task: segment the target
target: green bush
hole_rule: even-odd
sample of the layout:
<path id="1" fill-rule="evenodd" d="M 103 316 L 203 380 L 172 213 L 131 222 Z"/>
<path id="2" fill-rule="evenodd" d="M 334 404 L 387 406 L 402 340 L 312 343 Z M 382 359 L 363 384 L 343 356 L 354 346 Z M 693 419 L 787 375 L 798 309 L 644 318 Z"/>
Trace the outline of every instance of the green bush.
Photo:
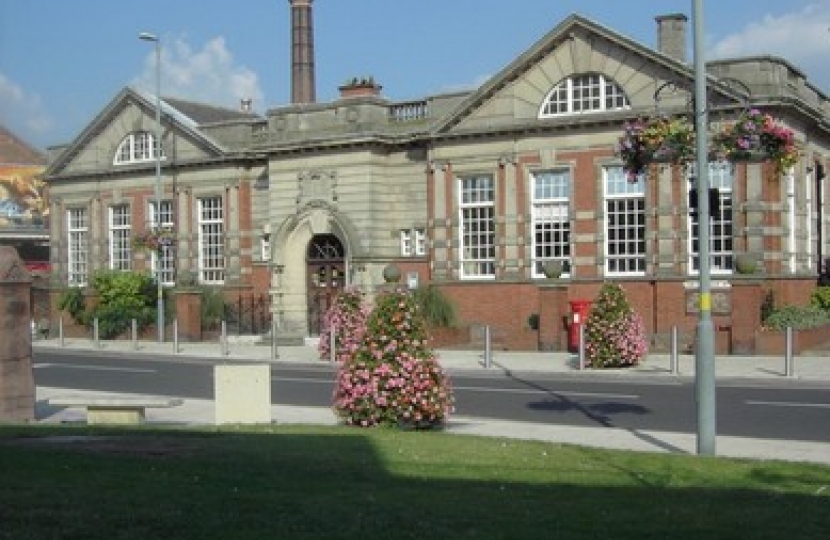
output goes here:
<path id="1" fill-rule="evenodd" d="M 540 326 L 540 315 L 537 313 L 532 313 L 528 318 L 527 322 L 530 329 L 535 330 L 539 330 Z"/>
<path id="2" fill-rule="evenodd" d="M 425 287 L 420 287 L 414 290 L 413 296 L 427 325 L 434 327 L 451 327 L 455 326 L 456 320 L 455 309 L 450 299 L 443 294 L 440 289 L 432 285 Z"/>
<path id="3" fill-rule="evenodd" d="M 58 307 L 69 314 L 78 325 L 91 326 L 94 320 L 98 319 L 99 338 L 110 339 L 126 332 L 131 327 L 131 321 L 135 318 L 139 330 L 144 329 L 155 321 L 155 310 L 157 295 L 155 281 L 146 273 L 109 270 L 96 271 L 91 280 L 90 286 L 99 296 L 98 305 L 93 308 L 87 306 L 82 289 L 77 287 L 68 288 L 58 300 Z"/>
<path id="4" fill-rule="evenodd" d="M 60 297 L 58 301 L 58 305 L 59 309 L 68 313 L 77 324 L 86 325 L 87 323 L 85 316 L 86 310 L 85 300 L 82 289 L 78 287 L 71 287 L 64 292 Z"/>
<path id="5" fill-rule="evenodd" d="M 805 306 L 788 305 L 775 309 L 764 322 L 765 327 L 774 330 L 785 330 L 788 326 L 794 330 L 812 328 L 830 323 L 830 313 L 815 305 Z"/>
<path id="6" fill-rule="evenodd" d="M 205 286 L 200 286 L 201 300 L 201 310 L 200 315 L 201 323 L 203 328 L 217 328 L 224 317 L 227 309 L 225 299 L 222 293 L 221 289 Z"/>
<path id="7" fill-rule="evenodd" d="M 812 294 L 810 300 L 810 305 L 820 308 L 826 312 L 830 313 L 830 286 L 819 286 Z"/>
<path id="8" fill-rule="evenodd" d="M 760 314 L 762 323 L 765 323 L 766 321 L 775 310 L 775 301 L 774 294 L 772 290 L 767 290 L 764 295 L 760 308 Z"/>
<path id="9" fill-rule="evenodd" d="M 155 281 L 146 273 L 106 270 L 96 272 L 93 276 L 91 285 L 99 294 L 99 304 L 93 309 L 88 311 L 87 320 L 98 319 L 99 338 L 110 339 L 126 332 L 130 328 L 131 322 L 135 318 L 139 330 L 144 329 L 155 321 L 157 293 Z"/>

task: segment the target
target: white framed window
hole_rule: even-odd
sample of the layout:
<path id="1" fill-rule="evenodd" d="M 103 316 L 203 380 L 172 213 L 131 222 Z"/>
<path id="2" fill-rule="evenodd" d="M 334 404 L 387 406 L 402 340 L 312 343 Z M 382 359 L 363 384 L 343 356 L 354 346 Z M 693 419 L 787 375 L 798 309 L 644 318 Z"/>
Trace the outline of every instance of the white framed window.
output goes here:
<path id="1" fill-rule="evenodd" d="M 426 253 L 426 247 L 427 243 L 426 238 L 426 231 L 423 229 L 417 228 L 413 230 L 414 236 L 414 254 L 417 256 L 424 256 Z"/>
<path id="2" fill-rule="evenodd" d="M 156 151 L 160 151 L 160 157 L 164 158 L 163 147 L 161 150 L 155 141 L 155 137 L 150 131 L 138 131 L 129 134 L 124 138 L 117 148 L 114 159 L 114 165 L 120 165 L 152 161 L 156 159 Z"/>
<path id="3" fill-rule="evenodd" d="M 207 284 L 223 284 L 225 277 L 224 226 L 223 198 L 217 196 L 198 199 L 198 238 L 200 282 Z"/>
<path id="4" fill-rule="evenodd" d="M 422 256 L 426 254 L 426 231 L 423 229 L 416 228 L 414 229 L 403 229 L 399 231 L 400 249 L 401 256 Z"/>
<path id="5" fill-rule="evenodd" d="M 67 214 L 68 254 L 67 258 L 68 272 L 68 285 L 73 286 L 86 286 L 88 279 L 88 248 L 89 240 L 88 217 L 86 208 L 69 208 Z"/>
<path id="6" fill-rule="evenodd" d="M 571 175 L 568 169 L 538 172 L 531 174 L 531 215 L 533 236 L 532 241 L 532 277 L 544 277 L 543 264 L 548 261 L 562 261 L 565 273 L 570 273 L 571 257 L 571 235 L 569 214 L 571 194 Z"/>
<path id="7" fill-rule="evenodd" d="M 159 260 L 161 265 L 160 272 L 161 283 L 165 285 L 174 285 L 175 279 L 175 260 L 176 246 L 174 241 L 171 245 L 162 245 L 158 252 L 154 251 L 151 252 L 151 267 L 153 274 L 157 276 Z M 174 208 L 173 201 L 169 200 L 161 200 L 160 205 L 161 210 L 158 214 L 156 211 L 156 201 L 149 202 L 149 227 L 155 229 L 160 228 L 170 230 L 174 230 Z"/>
<path id="8" fill-rule="evenodd" d="M 494 278 L 496 257 L 495 212 L 495 182 L 491 174 L 467 177 L 459 179 L 460 249 L 460 270 L 462 278 Z"/>
<path id="9" fill-rule="evenodd" d="M 604 168 L 605 204 L 606 208 L 605 237 L 605 271 L 607 275 L 643 275 L 646 269 L 645 180 L 642 175 L 634 182 L 630 182 L 621 165 Z"/>
<path id="10" fill-rule="evenodd" d="M 541 118 L 572 114 L 578 114 L 630 108 L 630 102 L 620 86 L 615 81 L 597 73 L 589 73 L 566 78 L 559 82 L 548 94 L 542 104 L 539 114 Z"/>
<path id="11" fill-rule="evenodd" d="M 126 204 L 120 204 L 109 207 L 109 244 L 110 250 L 109 254 L 110 268 L 114 270 L 130 270 L 132 266 L 131 239 L 131 220 L 130 207 Z"/>
<path id="12" fill-rule="evenodd" d="M 399 231 L 400 247 L 400 252 L 401 256 L 412 256 L 414 251 L 413 248 L 412 230 L 408 229 L 403 229 Z"/>
<path id="13" fill-rule="evenodd" d="M 265 234 L 260 237 L 260 256 L 262 261 L 270 261 L 272 257 L 271 256 L 271 241 L 270 234 Z"/>
<path id="14" fill-rule="evenodd" d="M 709 230 L 710 242 L 710 271 L 714 274 L 727 274 L 733 272 L 733 246 L 732 195 L 734 180 L 734 166 L 728 162 L 709 162 L 709 177 L 710 193 L 703 196 L 708 196 L 710 216 Z M 700 268 L 699 247 L 699 215 L 695 210 L 697 201 L 701 195 L 696 188 L 696 173 L 695 164 L 691 163 L 688 168 L 690 210 L 689 217 L 689 228 L 690 236 L 689 243 L 691 247 L 690 260 L 690 273 L 698 273 Z"/>

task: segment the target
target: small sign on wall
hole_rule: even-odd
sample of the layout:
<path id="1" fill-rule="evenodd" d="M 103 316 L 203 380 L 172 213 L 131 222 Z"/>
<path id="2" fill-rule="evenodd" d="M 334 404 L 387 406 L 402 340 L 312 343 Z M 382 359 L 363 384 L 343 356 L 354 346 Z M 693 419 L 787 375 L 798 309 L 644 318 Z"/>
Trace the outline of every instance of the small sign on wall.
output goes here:
<path id="1" fill-rule="evenodd" d="M 731 296 L 730 292 L 720 291 L 715 291 L 711 293 L 712 303 L 712 313 L 720 315 L 728 315 L 732 313 Z M 700 303 L 698 291 L 686 292 L 686 314 L 699 313 L 699 307 Z"/>

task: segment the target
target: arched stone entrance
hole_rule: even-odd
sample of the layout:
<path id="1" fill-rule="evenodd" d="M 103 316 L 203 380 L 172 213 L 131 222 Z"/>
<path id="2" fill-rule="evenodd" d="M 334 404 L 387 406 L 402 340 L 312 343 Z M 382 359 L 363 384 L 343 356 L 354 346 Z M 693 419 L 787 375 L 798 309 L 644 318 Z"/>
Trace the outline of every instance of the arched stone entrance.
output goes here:
<path id="1" fill-rule="evenodd" d="M 301 341 L 307 338 L 319 336 L 322 324 L 322 317 L 338 291 L 351 282 L 350 274 L 355 271 L 354 257 L 364 257 L 359 234 L 347 218 L 339 214 L 325 203 L 315 202 L 304 207 L 281 223 L 276 229 L 273 247 L 273 272 L 270 292 L 274 301 L 273 308 L 281 338 L 287 342 Z"/>
<path id="2" fill-rule="evenodd" d="M 339 238 L 333 234 L 317 234 L 312 237 L 308 247 L 306 259 L 308 330 L 310 336 L 319 336 L 323 327 L 323 317 L 338 293 L 342 290 L 346 283 L 345 250 Z"/>

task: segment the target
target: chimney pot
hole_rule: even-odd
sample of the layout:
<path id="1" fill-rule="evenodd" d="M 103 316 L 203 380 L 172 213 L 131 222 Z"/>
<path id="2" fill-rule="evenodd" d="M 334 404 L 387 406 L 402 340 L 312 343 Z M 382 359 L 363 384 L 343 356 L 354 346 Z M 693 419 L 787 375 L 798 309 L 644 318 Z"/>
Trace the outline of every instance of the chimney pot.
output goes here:
<path id="1" fill-rule="evenodd" d="M 685 63 L 687 46 L 686 39 L 687 15 L 680 13 L 668 14 L 655 17 L 658 27 L 658 51 L 674 59 Z"/>
<path id="2" fill-rule="evenodd" d="M 339 88 L 341 98 L 345 98 L 365 96 L 379 96 L 382 88 L 382 86 L 376 83 L 372 77 L 366 78 L 353 78 L 348 81 Z"/>

